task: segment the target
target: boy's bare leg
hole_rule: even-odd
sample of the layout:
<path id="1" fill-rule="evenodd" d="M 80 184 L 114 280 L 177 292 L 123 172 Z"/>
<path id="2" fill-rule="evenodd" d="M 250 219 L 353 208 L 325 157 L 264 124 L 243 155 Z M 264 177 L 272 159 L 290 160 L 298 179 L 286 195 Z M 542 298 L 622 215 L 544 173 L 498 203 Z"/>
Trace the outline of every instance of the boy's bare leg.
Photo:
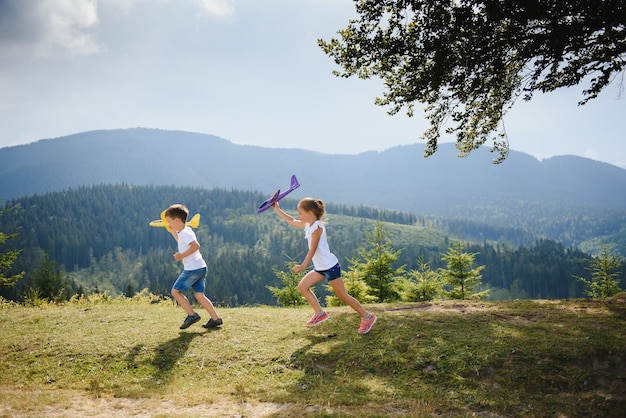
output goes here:
<path id="1" fill-rule="evenodd" d="M 216 320 L 220 318 L 216 311 L 213 304 L 210 299 L 209 300 L 203 292 L 195 292 L 194 295 L 198 301 L 210 315 L 212 319 Z"/>
<path id="2" fill-rule="evenodd" d="M 172 289 L 171 294 L 188 315 L 192 315 L 195 313 L 189 301 L 182 291 L 174 289 Z"/>

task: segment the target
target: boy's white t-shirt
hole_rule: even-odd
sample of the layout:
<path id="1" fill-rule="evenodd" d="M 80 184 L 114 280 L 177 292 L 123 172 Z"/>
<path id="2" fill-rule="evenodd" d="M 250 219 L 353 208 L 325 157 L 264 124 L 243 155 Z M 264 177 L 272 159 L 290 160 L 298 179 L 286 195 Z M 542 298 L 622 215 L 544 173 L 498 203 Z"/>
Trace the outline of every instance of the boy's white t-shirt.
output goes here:
<path id="1" fill-rule="evenodd" d="M 313 261 L 314 269 L 319 271 L 323 271 L 333 268 L 338 262 L 338 258 L 330 251 L 327 239 L 326 230 L 324 225 L 319 219 L 311 225 L 306 222 L 304 230 L 306 239 L 307 239 L 309 250 L 311 245 L 311 237 L 313 232 L 319 228 L 323 230 L 315 253 L 312 260 Z"/>
<path id="2" fill-rule="evenodd" d="M 178 233 L 178 252 L 182 254 L 187 251 L 191 243 L 197 240 L 196 236 L 191 227 L 187 226 Z M 196 270 L 201 268 L 206 267 L 206 264 L 199 250 L 182 259 L 184 270 Z"/>

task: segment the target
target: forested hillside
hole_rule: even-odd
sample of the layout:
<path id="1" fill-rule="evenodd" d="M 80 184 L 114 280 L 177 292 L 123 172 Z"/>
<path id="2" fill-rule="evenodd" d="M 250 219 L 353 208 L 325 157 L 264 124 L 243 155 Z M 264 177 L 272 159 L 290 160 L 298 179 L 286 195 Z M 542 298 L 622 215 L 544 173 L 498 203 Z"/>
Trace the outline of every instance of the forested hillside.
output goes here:
<path id="1" fill-rule="evenodd" d="M 626 251 L 626 169 L 580 157 L 562 156 L 540 161 L 529 155 L 513 151 L 503 164 L 493 165 L 487 148 L 474 151 L 468 158 L 458 158 L 453 144 L 441 144 L 438 153 L 427 159 L 423 158 L 423 144 L 396 147 L 382 152 L 369 152 L 356 155 L 323 154 L 297 149 L 275 149 L 238 145 L 212 135 L 138 128 L 134 129 L 86 132 L 25 145 L 0 149 L 0 199 L 4 200 L 100 184 L 118 184 L 163 186 L 176 185 L 212 189 L 216 188 L 257 191 L 267 194 L 288 186 L 290 175 L 296 174 L 302 185 L 306 186 L 306 194 L 344 205 L 384 208 L 462 222 L 465 235 L 470 233 L 469 222 L 476 222 L 480 230 L 474 236 L 487 232 L 486 240 L 506 232 L 498 238 L 516 244 L 532 245 L 538 236 L 553 239 L 566 245 L 583 246 L 590 251 L 597 249 L 599 242 L 615 243 Z M 170 148 L 172 143 L 180 146 L 180 152 L 172 154 L 162 151 Z M 450 224 L 449 234 L 457 233 L 458 225 Z"/>
<path id="2" fill-rule="evenodd" d="M 0 252 L 17 248 L 23 250 L 12 268 L 14 272 L 25 271 L 25 275 L 15 287 L 2 290 L 2 296 L 19 301 L 32 285 L 33 277 L 43 265 L 53 264 L 71 280 L 71 292 L 88 293 L 106 291 L 112 295 L 131 294 L 145 288 L 156 294 L 169 295 L 169 290 L 181 267 L 172 257 L 176 243 L 163 228 L 149 227 L 149 221 L 156 219 L 164 208 L 175 202 L 185 203 L 192 213 L 201 215 L 200 227 L 196 231 L 209 267 L 208 295 L 220 304 L 231 306 L 250 304 L 276 304 L 266 285 L 279 285 L 275 270 L 287 270 L 288 260 L 301 260 L 307 250 L 301 231 L 284 225 L 271 211 L 257 214 L 255 209 L 266 196 L 260 193 L 220 189 L 208 190 L 186 187 L 160 186 L 101 185 L 8 200 L 0 219 L 0 230 L 6 234 L 17 233 L 17 237 L 5 242 Z M 484 241 L 468 243 L 467 250 L 478 253 L 476 263 L 485 265 L 482 282 L 493 288 L 492 296 L 498 298 L 565 298 L 582 296 L 582 285 L 571 276 L 586 275 L 588 254 L 544 238 L 529 246 L 516 247 Z M 402 250 L 397 265 L 405 265 L 407 270 L 416 269 L 420 260 L 427 261 L 433 269 L 443 266 L 441 257 L 450 244 L 450 239 L 465 238 L 460 229 L 447 234 L 441 229 L 445 224 L 405 213 L 362 207 L 354 208 L 328 202 L 328 227 L 330 244 L 347 272 L 350 267 L 349 260 L 357 256 L 358 248 L 366 245 L 366 233 L 372 231 L 377 220 L 383 221 L 394 248 Z M 283 199 L 282 207 L 295 214 L 295 199 Z"/>

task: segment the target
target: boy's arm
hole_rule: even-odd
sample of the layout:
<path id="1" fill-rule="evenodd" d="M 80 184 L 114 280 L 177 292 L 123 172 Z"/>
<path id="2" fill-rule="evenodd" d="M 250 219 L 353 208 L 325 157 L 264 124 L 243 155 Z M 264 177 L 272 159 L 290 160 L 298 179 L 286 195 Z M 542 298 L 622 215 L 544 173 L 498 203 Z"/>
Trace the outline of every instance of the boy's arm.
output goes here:
<path id="1" fill-rule="evenodd" d="M 182 253 L 178 253 L 178 252 L 174 254 L 175 261 L 179 261 L 192 254 L 200 249 L 200 244 L 196 241 L 194 241 L 189 244 L 189 248 L 184 252 Z"/>
<path id="2" fill-rule="evenodd" d="M 296 227 L 301 228 L 305 228 L 305 224 L 301 221 L 293 217 L 285 212 L 281 209 L 280 208 L 278 202 L 274 202 L 273 206 L 272 207 L 274 211 L 279 217 L 290 225 Z"/>

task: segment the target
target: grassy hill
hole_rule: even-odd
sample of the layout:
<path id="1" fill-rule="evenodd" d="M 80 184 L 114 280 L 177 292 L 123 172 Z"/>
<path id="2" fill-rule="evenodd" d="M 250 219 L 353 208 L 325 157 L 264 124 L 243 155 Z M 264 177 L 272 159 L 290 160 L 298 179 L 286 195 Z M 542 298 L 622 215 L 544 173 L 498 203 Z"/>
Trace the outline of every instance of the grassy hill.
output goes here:
<path id="1" fill-rule="evenodd" d="M 225 326 L 209 332 L 197 324 L 184 331 L 177 329 L 185 314 L 169 301 L 157 301 L 144 295 L 129 299 L 109 299 L 96 296 L 58 306 L 26 307 L 10 303 L 0 303 L 0 416 L 23 417 L 107 416 L 261 416 L 294 417 L 308 416 L 401 417 L 443 416 L 530 417 L 561 416 L 599 417 L 622 416 L 626 401 L 626 293 L 606 301 L 568 300 L 532 300 L 491 303 L 479 302 L 446 302 L 368 306 L 380 319 L 368 335 L 357 335 L 358 318 L 349 308 L 329 308 L 331 320 L 313 329 L 303 325 L 312 312 L 307 308 L 248 307 L 219 309 Z"/>

